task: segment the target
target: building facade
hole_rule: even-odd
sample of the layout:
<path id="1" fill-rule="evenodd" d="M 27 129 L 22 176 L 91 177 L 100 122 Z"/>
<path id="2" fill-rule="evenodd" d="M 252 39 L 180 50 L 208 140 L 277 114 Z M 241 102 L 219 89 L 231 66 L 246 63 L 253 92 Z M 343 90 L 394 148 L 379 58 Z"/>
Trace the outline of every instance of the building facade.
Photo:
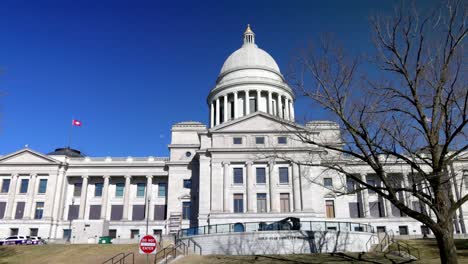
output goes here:
<path id="1" fill-rule="evenodd" d="M 69 240 L 73 243 L 94 243 L 99 236 L 109 235 L 121 242 L 136 241 L 140 234 L 146 233 L 146 222 L 149 227 L 149 233 L 166 234 L 177 232 L 182 228 L 226 223 L 271 222 L 291 216 L 307 221 L 338 221 L 370 224 L 380 231 L 390 231 L 403 235 L 421 234 L 424 229 L 420 223 L 404 215 L 394 206 L 371 191 L 364 190 L 352 195 L 340 196 L 335 193 L 340 190 L 352 190 L 357 187 L 351 180 L 318 166 L 305 166 L 309 161 L 316 165 L 335 155 L 320 148 L 304 144 L 300 139 L 301 133 L 328 144 L 341 144 L 340 129 L 336 123 L 329 121 L 312 121 L 303 125 L 295 122 L 294 93 L 285 81 L 274 59 L 255 44 L 255 35 L 249 26 L 244 34 L 242 47 L 228 57 L 207 99 L 210 114 L 209 126 L 199 122 L 181 122 L 172 126 L 169 157 L 88 157 L 73 149 L 65 148 L 46 154 L 26 148 L 0 157 L 0 237 L 23 235 L 39 236 L 53 240 Z M 342 162 L 369 183 L 380 184 L 370 168 L 358 162 Z M 386 168 L 400 184 L 407 185 L 411 169 L 396 161 Z M 453 167 L 459 181 L 467 180 L 468 155 L 455 160 Z M 465 203 L 454 221 L 457 232 L 466 233 L 468 208 Z M 402 201 L 417 210 L 426 210 L 412 195 L 403 195 Z M 461 195 L 466 195 L 468 189 L 462 188 Z"/>

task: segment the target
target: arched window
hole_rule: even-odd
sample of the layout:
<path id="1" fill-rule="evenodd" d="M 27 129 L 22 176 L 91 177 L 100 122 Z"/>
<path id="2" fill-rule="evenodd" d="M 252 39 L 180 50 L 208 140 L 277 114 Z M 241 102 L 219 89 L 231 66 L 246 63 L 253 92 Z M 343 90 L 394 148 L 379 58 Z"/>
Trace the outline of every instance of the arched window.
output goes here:
<path id="1" fill-rule="evenodd" d="M 236 223 L 235 225 L 234 223 L 233 230 L 235 232 L 244 232 L 245 230 L 244 225 L 241 223 Z"/>

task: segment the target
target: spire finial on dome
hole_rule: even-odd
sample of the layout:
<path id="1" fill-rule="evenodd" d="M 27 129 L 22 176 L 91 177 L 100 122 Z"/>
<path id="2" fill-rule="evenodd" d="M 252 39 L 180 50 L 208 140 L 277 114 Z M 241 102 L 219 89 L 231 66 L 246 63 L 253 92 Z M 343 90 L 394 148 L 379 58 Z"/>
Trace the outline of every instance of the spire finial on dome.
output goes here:
<path id="1" fill-rule="evenodd" d="M 246 29 L 244 33 L 244 45 L 249 44 L 255 44 L 255 34 L 251 29 L 250 24 L 248 24 Z"/>

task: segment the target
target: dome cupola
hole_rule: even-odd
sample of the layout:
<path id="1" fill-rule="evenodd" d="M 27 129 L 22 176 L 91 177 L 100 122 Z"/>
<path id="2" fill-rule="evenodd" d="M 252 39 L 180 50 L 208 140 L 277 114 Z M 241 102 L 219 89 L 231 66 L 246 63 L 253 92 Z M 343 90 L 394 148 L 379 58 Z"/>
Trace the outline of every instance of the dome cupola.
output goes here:
<path id="1" fill-rule="evenodd" d="M 265 51 L 261 49 L 256 45 L 255 34 L 248 24 L 243 36 L 243 45 L 229 56 L 224 63 L 216 81 L 216 86 L 213 88 L 208 96 L 208 104 L 210 107 L 210 127 L 250 114 L 254 112 L 260 111 L 289 120 L 294 121 L 294 106 L 293 108 L 294 95 L 292 91 L 286 83 L 275 60 Z"/>

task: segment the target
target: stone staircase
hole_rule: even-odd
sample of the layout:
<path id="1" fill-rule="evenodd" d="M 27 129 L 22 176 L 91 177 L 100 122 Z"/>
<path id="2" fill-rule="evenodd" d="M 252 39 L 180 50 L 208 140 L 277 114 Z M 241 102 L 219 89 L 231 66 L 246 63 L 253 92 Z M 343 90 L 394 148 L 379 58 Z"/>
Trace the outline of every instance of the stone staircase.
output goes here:
<path id="1" fill-rule="evenodd" d="M 172 234 L 176 234 L 180 231 L 181 227 L 182 214 L 179 212 L 171 212 L 168 221 L 168 225 L 169 233 Z"/>

